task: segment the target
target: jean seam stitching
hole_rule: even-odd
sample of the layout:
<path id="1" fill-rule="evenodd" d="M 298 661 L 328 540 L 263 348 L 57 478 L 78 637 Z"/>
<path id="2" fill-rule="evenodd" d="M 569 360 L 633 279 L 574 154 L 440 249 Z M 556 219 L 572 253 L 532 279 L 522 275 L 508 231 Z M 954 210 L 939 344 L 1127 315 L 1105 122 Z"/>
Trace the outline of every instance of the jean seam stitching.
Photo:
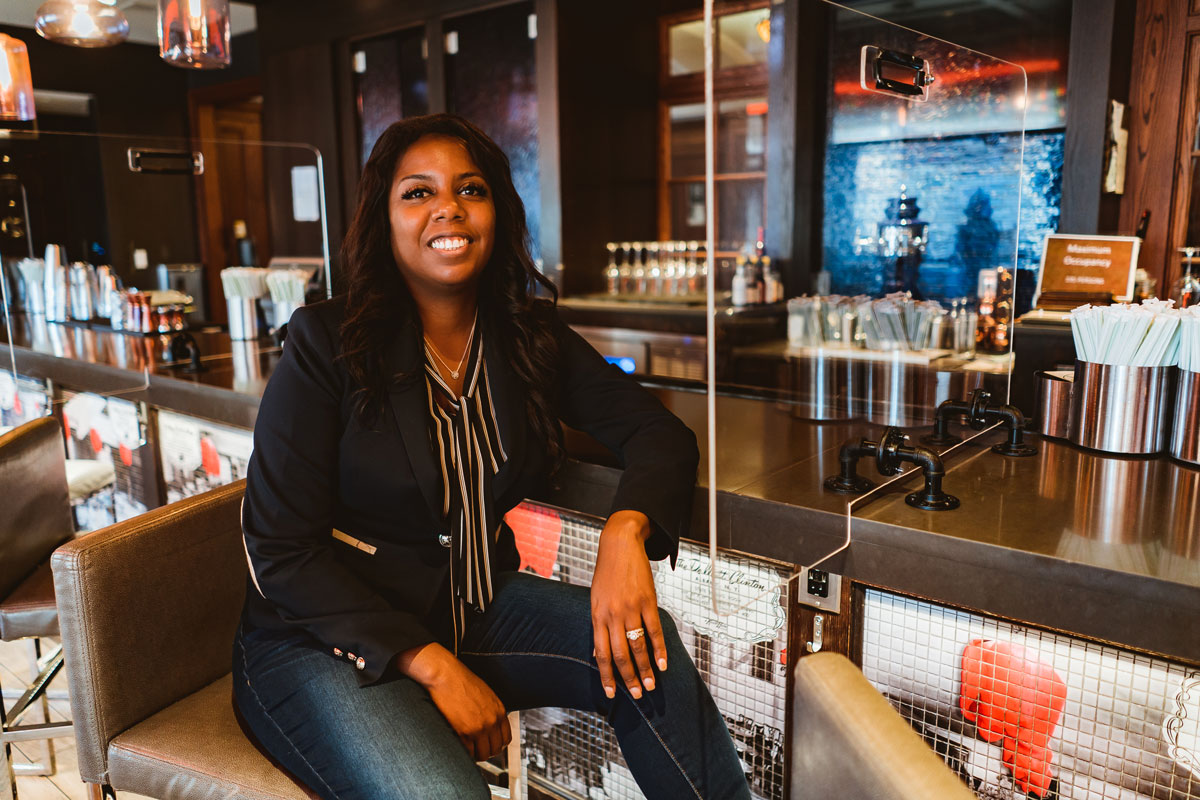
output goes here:
<path id="1" fill-rule="evenodd" d="M 460 655 L 483 657 L 510 656 L 542 657 L 559 659 L 581 664 L 599 673 L 598 667 L 588 661 L 565 655 L 523 651 L 519 652 L 508 651 L 502 652 L 483 653 L 472 651 L 460 651 Z M 646 716 L 634 698 L 630 695 L 631 699 L 635 708 L 653 734 L 672 761 L 697 798 L 704 799 L 682 765 L 667 744 L 662 738 L 654 725 Z M 628 695 L 628 687 L 621 683 L 621 687 Z"/>
<path id="2" fill-rule="evenodd" d="M 239 643 L 243 668 L 243 674 L 246 678 L 246 683 L 264 716 L 277 731 L 281 737 L 298 757 L 336 800 L 339 800 L 339 795 L 332 789 L 319 772 L 288 737 L 266 708 L 253 684 L 248 677 L 249 672 L 246 657 L 245 647 Z"/>

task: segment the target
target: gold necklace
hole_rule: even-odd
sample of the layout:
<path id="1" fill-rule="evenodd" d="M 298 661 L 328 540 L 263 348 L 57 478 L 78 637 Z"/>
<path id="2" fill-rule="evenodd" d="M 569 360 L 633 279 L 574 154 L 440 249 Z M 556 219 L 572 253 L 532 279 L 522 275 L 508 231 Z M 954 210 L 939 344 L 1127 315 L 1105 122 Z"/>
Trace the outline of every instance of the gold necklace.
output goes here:
<path id="1" fill-rule="evenodd" d="M 462 365 L 466 358 L 469 351 L 477 321 L 477 313 L 471 327 L 467 342 L 462 355 L 458 362 L 456 367 L 451 368 L 447 360 L 442 356 L 428 336 L 423 337 L 428 348 L 438 362 L 448 370 L 453 379 L 458 380 Z"/>

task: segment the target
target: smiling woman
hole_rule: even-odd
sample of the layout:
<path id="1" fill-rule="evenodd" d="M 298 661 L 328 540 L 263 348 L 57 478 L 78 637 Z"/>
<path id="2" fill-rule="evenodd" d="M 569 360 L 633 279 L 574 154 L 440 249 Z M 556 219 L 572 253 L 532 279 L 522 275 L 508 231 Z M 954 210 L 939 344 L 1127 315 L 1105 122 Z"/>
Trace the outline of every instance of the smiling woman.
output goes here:
<path id="1" fill-rule="evenodd" d="M 749 798 L 748 785 L 728 731 L 669 616 L 659 610 L 649 560 L 674 557 L 691 508 L 698 457 L 694 435 L 641 386 L 605 360 L 557 317 L 553 286 L 532 266 L 524 211 L 503 152 L 472 124 L 451 114 L 396 122 L 379 137 L 363 174 L 357 210 L 342 251 L 349 282 L 347 295 L 295 311 L 282 357 L 260 406 L 242 516 L 251 583 L 234 650 L 235 705 L 262 746 L 306 785 L 328 798 L 483 798 L 489 793 L 473 762 L 495 755 L 511 738 L 505 711 L 550 705 L 598 712 L 611 722 L 633 775 L 649 798 Z M 589 433 L 612 450 L 626 467 L 599 544 L 591 589 L 521 574 L 514 540 L 503 514 L 543 489 L 562 458 L 560 421 Z"/>
<path id="2" fill-rule="evenodd" d="M 473 291 L 491 255 L 495 222 L 495 207 L 485 179 L 461 140 L 439 135 L 429 135 L 419 140 L 406 151 L 397 168 L 397 175 L 389 200 L 389 219 L 392 229 L 392 253 L 410 290 L 430 295 L 417 301 L 420 307 L 436 302 L 439 296 Z M 443 342 L 450 352 L 463 349 L 463 342 Z M 438 337 L 444 340 L 446 331 L 440 331 Z M 426 324 L 426 336 L 432 335 Z"/>

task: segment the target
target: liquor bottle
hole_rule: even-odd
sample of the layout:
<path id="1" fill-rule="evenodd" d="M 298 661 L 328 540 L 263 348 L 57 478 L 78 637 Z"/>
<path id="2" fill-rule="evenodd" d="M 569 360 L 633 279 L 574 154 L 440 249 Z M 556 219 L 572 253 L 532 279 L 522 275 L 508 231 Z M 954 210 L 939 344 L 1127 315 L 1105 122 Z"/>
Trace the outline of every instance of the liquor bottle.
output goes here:
<path id="1" fill-rule="evenodd" d="M 257 260 L 254 243 L 248 234 L 246 222 L 240 219 L 233 222 L 234 247 L 233 251 L 235 258 L 231 266 L 241 266 L 250 267 L 257 266 Z"/>
<path id="2" fill-rule="evenodd" d="M 1144 241 L 1147 233 L 1150 216 L 1150 209 L 1145 209 L 1141 215 L 1135 230 L 1135 236 L 1136 236 Z"/>
<path id="3" fill-rule="evenodd" d="M 616 263 L 616 254 L 617 244 L 613 241 L 606 244 L 609 254 L 609 258 L 607 266 L 604 272 L 607 293 L 611 296 L 617 296 L 620 292 L 620 270 Z"/>
<path id="4" fill-rule="evenodd" d="M 749 301 L 749 287 L 748 266 L 745 256 L 738 256 L 736 269 L 732 279 L 731 288 L 731 301 L 733 305 L 739 307 L 747 305 Z"/>

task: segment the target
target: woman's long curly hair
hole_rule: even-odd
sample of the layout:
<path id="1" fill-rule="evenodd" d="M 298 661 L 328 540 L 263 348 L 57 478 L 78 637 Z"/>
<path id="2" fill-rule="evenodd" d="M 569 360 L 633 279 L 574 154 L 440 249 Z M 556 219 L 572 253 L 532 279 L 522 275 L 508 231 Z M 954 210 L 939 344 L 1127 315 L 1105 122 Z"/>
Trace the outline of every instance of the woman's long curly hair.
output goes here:
<path id="1" fill-rule="evenodd" d="M 556 286 L 537 270 L 530 256 L 524 206 L 513 184 L 508 157 L 486 134 L 467 120 L 454 114 L 435 114 L 398 121 L 387 128 L 374 145 L 360 181 L 356 211 L 343 243 L 341 256 L 347 284 L 346 315 L 341 327 L 341 359 L 359 387 L 355 412 L 369 425 L 383 412 L 389 387 L 395 381 L 413 378 L 412 374 L 393 375 L 388 373 L 388 352 L 410 324 L 419 340 L 423 332 L 416 305 L 392 254 L 389 200 L 399 162 L 410 146 L 426 135 L 444 135 L 461 141 L 484 176 L 495 205 L 495 234 L 492 254 L 481 275 L 478 291 L 479 314 L 499 336 L 498 346 L 525 390 L 527 419 L 535 436 L 542 442 L 555 470 L 563 459 L 562 434 L 553 409 L 558 346 L 550 322 L 557 296 Z M 550 298 L 537 298 L 539 285 Z"/>

